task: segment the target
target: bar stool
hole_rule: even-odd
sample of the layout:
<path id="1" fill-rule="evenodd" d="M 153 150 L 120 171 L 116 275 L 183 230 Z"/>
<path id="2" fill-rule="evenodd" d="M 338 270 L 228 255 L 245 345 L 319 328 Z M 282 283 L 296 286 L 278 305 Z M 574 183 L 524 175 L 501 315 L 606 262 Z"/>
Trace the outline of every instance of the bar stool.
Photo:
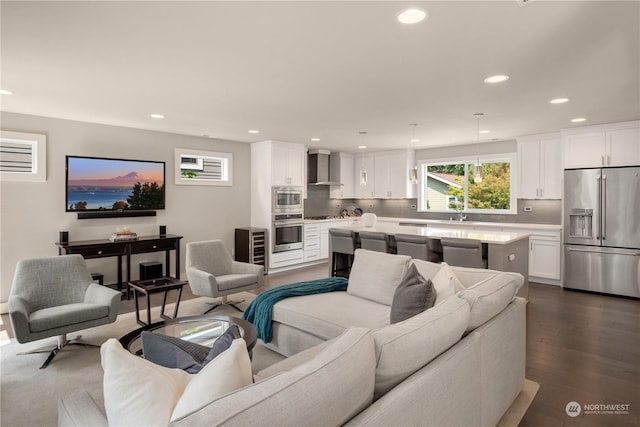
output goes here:
<path id="1" fill-rule="evenodd" d="M 396 234 L 395 238 L 397 250 L 397 254 L 411 256 L 411 258 L 424 260 L 437 263 L 440 263 L 440 257 L 435 253 L 430 250 L 430 240 L 427 236 L 423 236 L 406 234 Z"/>
<path id="2" fill-rule="evenodd" d="M 487 260 L 483 258 L 482 249 L 482 245 L 479 240 L 471 239 L 445 238 L 440 238 L 443 251 L 443 261 L 450 265 L 477 268 L 487 268 Z"/>
<path id="3" fill-rule="evenodd" d="M 331 268 L 332 276 L 336 276 L 339 271 L 346 271 L 348 278 L 353 261 L 356 245 L 355 232 L 351 230 L 335 228 L 332 228 L 328 230 L 329 232 L 331 247 Z M 337 269 L 336 255 L 341 254 L 347 255 L 347 267 Z"/>
<path id="4" fill-rule="evenodd" d="M 368 250 L 389 253 L 389 237 L 386 233 L 382 232 L 364 231 L 359 231 L 360 243 L 360 248 Z"/>

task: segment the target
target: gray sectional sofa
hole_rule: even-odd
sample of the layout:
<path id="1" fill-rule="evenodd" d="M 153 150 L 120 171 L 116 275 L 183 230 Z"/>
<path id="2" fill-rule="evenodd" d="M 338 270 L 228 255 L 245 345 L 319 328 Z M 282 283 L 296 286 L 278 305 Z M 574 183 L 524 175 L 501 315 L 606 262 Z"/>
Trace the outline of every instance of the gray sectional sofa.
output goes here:
<path id="1" fill-rule="evenodd" d="M 525 300 L 515 296 L 524 279 L 519 274 L 477 269 L 459 268 L 412 259 L 404 256 L 357 250 L 347 290 L 285 299 L 275 304 L 273 310 L 273 341 L 266 346 L 288 358 L 257 372 L 254 384 L 232 392 L 171 423 L 175 426 L 235 425 L 240 426 L 361 426 L 495 426 L 523 388 L 525 367 Z M 398 323 L 390 324 L 389 319 L 394 293 L 412 262 L 420 273 L 434 282 L 438 296 L 432 308 Z M 90 410 L 93 402 L 62 401 L 59 407 L 59 425 L 72 425 L 82 412 Z"/>

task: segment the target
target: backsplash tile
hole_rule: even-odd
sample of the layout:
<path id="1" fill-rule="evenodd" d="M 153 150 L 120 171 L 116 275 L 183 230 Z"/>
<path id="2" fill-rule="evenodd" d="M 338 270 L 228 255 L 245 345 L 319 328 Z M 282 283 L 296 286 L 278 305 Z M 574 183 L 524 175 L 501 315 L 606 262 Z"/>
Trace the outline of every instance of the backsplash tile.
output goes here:
<path id="1" fill-rule="evenodd" d="M 372 212 L 379 216 L 422 219 L 447 219 L 455 217 L 455 213 L 431 213 L 419 212 L 411 206 L 417 206 L 417 199 L 388 200 L 384 199 L 329 199 L 329 186 L 308 186 L 308 196 L 305 202 L 305 216 L 328 216 L 339 215 L 342 209 L 353 207 L 359 207 L 365 212 Z M 496 214 L 467 214 L 467 220 L 487 222 L 525 223 L 550 224 L 557 225 L 561 224 L 562 200 L 545 200 L 517 199 L 518 212 L 516 215 Z M 530 212 L 524 212 L 524 206 L 532 208 Z"/>

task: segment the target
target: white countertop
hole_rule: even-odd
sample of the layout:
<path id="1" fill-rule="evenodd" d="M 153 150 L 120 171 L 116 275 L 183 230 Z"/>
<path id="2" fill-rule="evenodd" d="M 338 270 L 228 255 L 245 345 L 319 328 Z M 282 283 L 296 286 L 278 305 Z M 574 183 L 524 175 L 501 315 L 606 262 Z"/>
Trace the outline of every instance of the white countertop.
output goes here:
<path id="1" fill-rule="evenodd" d="M 335 218 L 317 219 L 304 219 L 304 223 L 306 224 L 319 223 L 327 222 L 340 221 L 359 221 L 361 217 L 357 217 L 353 216 L 355 217 L 339 217 Z"/>
<path id="2" fill-rule="evenodd" d="M 391 222 L 432 225 L 436 226 L 440 224 L 449 226 L 472 227 L 501 228 L 524 229 L 555 231 L 562 231 L 562 225 L 548 224 L 520 223 L 502 222 L 460 221 L 439 220 L 427 219 L 406 218 L 386 217 L 378 217 L 376 221 L 383 222 Z"/>
<path id="3" fill-rule="evenodd" d="M 534 230 L 558 232 L 562 230 L 562 225 L 546 224 L 522 223 L 489 222 L 469 221 L 457 221 L 441 220 L 425 219 L 407 218 L 385 217 L 378 217 L 376 222 L 385 223 L 400 223 L 421 224 L 433 226 L 438 229 L 437 225 L 442 225 L 450 229 L 453 225 L 457 228 L 480 227 L 488 229 L 497 228 L 503 229 L 504 228 L 518 230 Z M 360 221 L 362 217 L 343 217 L 345 218 L 315 219 L 305 219 L 304 223 L 319 223 L 331 221 Z"/>
<path id="4" fill-rule="evenodd" d="M 386 222 L 378 222 L 372 227 L 364 227 L 360 222 L 352 225 L 341 225 L 336 228 L 346 228 L 357 232 L 364 231 L 374 231 L 386 233 L 390 235 L 401 234 L 407 234 L 425 236 L 435 238 L 440 238 L 444 237 L 451 238 L 462 238 L 479 240 L 484 243 L 497 244 L 508 244 L 528 237 L 529 233 L 495 231 L 487 230 L 476 230 L 429 227 L 415 226 L 403 226 L 385 223 Z"/>

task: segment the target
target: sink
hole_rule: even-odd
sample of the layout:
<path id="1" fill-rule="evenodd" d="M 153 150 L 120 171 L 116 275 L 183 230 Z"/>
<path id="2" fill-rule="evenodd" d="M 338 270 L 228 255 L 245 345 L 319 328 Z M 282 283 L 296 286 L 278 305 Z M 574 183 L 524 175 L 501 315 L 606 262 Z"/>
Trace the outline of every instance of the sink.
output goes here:
<path id="1" fill-rule="evenodd" d="M 475 222 L 476 221 L 472 221 L 464 220 L 466 221 L 452 220 L 429 220 L 429 222 L 433 223 L 452 224 L 461 224 L 459 223 L 466 224 L 474 224 Z"/>

